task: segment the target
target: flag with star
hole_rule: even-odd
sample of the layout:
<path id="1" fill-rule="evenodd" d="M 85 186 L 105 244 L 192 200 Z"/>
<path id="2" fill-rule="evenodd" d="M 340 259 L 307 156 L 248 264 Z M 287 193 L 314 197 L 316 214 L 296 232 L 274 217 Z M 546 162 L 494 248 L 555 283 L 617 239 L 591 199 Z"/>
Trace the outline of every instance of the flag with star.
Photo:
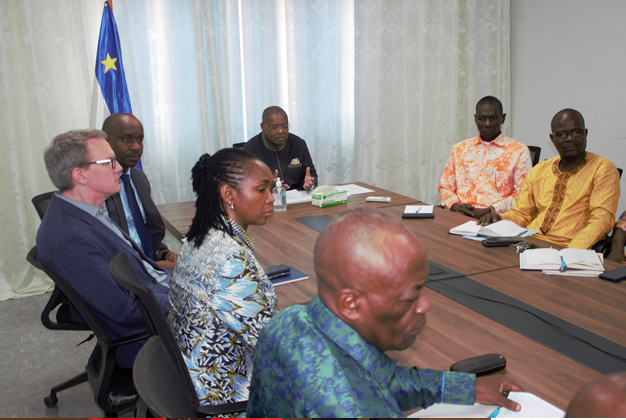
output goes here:
<path id="1" fill-rule="evenodd" d="M 120 112 L 127 113 L 132 113 L 131 105 L 125 77 L 120 44 L 117 27 L 109 1 L 105 1 L 101 23 L 95 67 L 95 78 L 90 120 L 90 128 L 101 129 L 103 122 L 109 115 Z"/>

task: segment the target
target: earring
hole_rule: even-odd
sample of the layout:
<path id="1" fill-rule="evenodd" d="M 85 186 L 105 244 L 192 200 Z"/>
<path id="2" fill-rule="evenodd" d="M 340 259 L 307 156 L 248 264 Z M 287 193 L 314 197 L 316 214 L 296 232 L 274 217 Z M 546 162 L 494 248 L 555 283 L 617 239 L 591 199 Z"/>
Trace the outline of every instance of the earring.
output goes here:
<path id="1" fill-rule="evenodd" d="M 230 209 L 233 210 L 234 210 L 234 203 L 230 203 Z"/>

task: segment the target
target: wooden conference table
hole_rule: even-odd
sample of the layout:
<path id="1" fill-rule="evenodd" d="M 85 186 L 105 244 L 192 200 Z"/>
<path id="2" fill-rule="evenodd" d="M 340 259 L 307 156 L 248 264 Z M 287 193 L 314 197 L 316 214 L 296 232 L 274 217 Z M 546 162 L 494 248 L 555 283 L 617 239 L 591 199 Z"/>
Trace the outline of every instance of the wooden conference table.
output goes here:
<path id="1" fill-rule="evenodd" d="M 431 260 L 466 275 L 472 279 L 622 345 L 626 345 L 626 284 L 608 282 L 595 278 L 548 276 L 537 272 L 519 271 L 519 256 L 512 247 L 486 248 L 479 243 L 448 234 L 448 230 L 469 220 L 467 216 L 435 208 L 435 219 L 404 219 L 403 223 L 422 241 Z M 412 347 L 404 351 L 388 353 L 402 365 L 445 370 L 456 361 L 487 353 L 500 353 L 508 359 L 505 374 L 524 388 L 564 410 L 577 391 L 586 383 L 598 378 L 601 374 L 474 311 L 432 290 L 427 291 L 432 306 L 425 329 Z M 255 255 L 263 267 L 281 264 L 289 265 L 309 275 L 309 280 L 278 286 L 276 291 L 281 308 L 310 301 L 317 292 L 316 278 L 313 267 L 313 248 L 319 233 L 294 218 L 321 215 L 335 215 L 347 209 L 365 206 L 378 209 L 400 220 L 405 205 L 420 203 L 414 199 L 361 183 L 356 184 L 376 190 L 372 193 L 349 196 L 347 204 L 322 209 L 307 203 L 290 204 L 285 213 L 275 213 L 265 226 L 251 226 L 248 231 L 255 239 Z M 158 206 L 169 230 L 180 239 L 187 231 L 195 212 L 194 202 Z M 369 203 L 364 200 L 369 195 L 391 197 L 391 203 Z M 534 238 L 525 238 L 530 242 L 545 247 L 553 245 Z M 607 262 L 606 269 L 618 267 L 617 263 Z"/>

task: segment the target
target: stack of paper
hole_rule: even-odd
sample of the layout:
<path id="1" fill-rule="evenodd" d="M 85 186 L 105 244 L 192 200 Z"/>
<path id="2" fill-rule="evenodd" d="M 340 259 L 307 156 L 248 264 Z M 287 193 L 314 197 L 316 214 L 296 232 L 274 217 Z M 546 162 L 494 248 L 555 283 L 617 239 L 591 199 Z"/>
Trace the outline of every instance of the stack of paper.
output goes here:
<path id="1" fill-rule="evenodd" d="M 584 276 L 595 277 L 604 272 L 603 259 L 602 255 L 592 250 L 572 249 L 567 248 L 560 250 L 549 248 L 534 249 L 527 250 L 520 254 L 520 268 L 524 270 L 543 270 L 544 274 L 559 275 Z"/>
<path id="2" fill-rule="evenodd" d="M 505 236 L 519 236 L 525 233 L 528 229 L 522 228 L 513 222 L 506 220 L 502 220 L 486 226 L 477 225 L 477 221 L 470 221 L 451 229 L 448 233 L 457 235 L 470 236 L 500 237 Z"/>
<path id="3" fill-rule="evenodd" d="M 544 400 L 531 393 L 525 392 L 510 392 L 508 398 L 519 403 L 521 407 L 521 411 L 517 412 L 511 411 L 505 408 L 499 408 L 495 405 L 483 405 L 476 402 L 473 406 L 449 404 L 435 404 L 425 409 L 418 411 L 408 417 L 411 418 L 490 418 L 564 418 L 565 412 Z"/>

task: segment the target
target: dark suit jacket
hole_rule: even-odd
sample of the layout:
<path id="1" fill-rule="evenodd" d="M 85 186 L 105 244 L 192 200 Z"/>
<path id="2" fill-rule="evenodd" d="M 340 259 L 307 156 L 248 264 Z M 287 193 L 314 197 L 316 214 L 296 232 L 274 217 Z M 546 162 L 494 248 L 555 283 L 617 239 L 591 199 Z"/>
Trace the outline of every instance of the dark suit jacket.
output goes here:
<path id="1" fill-rule="evenodd" d="M 146 226 L 155 254 L 159 249 L 168 249 L 162 242 L 165 235 L 165 227 L 162 218 L 151 197 L 151 186 L 144 172 L 134 167 L 130 169 L 130 175 L 134 183 L 143 206 L 146 218 Z M 123 229 L 125 233 L 129 234 L 129 230 L 120 194 L 117 193 L 106 200 L 106 205 L 109 215 L 114 222 Z"/>
<path id="2" fill-rule="evenodd" d="M 143 266 L 142 259 L 148 261 L 153 267 L 158 268 L 153 262 L 146 257 L 137 245 L 130 246 L 100 221 L 86 212 L 54 195 L 37 233 L 38 259 L 51 267 L 68 283 L 93 311 L 114 339 L 129 336 L 146 330 L 144 321 L 134 295 L 119 285 L 110 272 L 109 265 L 112 258 L 123 251 L 128 257 L 142 284 L 153 291 L 163 311 L 167 315 L 169 308 L 168 296 L 169 288 L 156 283 Z M 143 342 L 139 342 L 121 347 L 117 350 L 118 366 L 130 368 Z"/>

